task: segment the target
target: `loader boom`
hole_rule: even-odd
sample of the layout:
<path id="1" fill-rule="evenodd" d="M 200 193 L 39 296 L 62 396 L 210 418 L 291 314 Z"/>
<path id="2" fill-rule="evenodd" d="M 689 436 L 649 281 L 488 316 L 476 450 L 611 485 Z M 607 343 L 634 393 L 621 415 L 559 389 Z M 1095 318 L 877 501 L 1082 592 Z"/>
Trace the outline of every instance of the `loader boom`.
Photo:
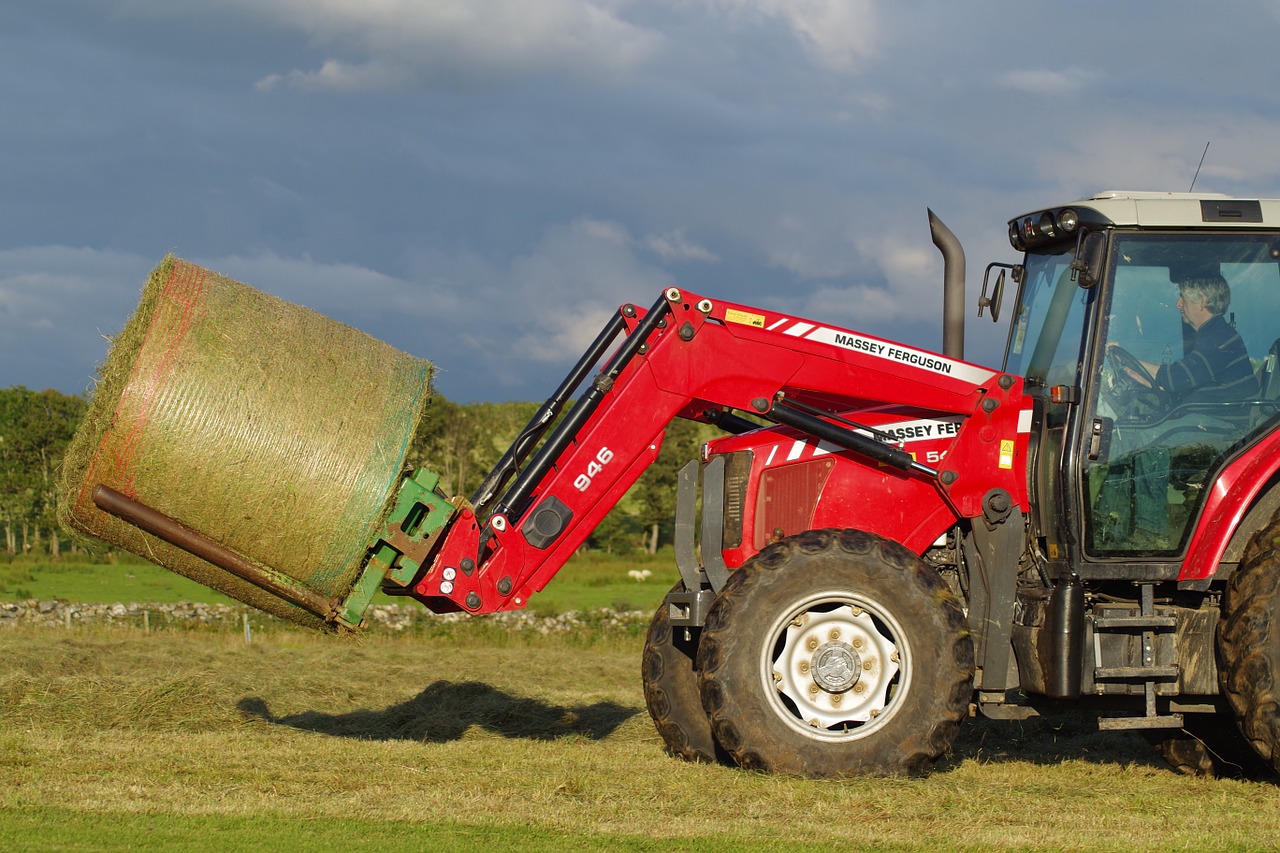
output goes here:
<path id="1" fill-rule="evenodd" d="M 625 304 L 469 501 L 454 499 L 451 510 L 437 501 L 433 515 L 411 500 L 392 515 L 379 559 L 390 568 L 384 590 L 413 596 L 435 611 L 493 612 L 524 607 L 533 593 L 542 589 L 658 455 L 668 425 L 676 416 L 706 422 L 736 418 L 735 409 L 787 426 L 855 455 L 869 466 L 888 466 L 933 484 L 958 518 L 980 516 L 985 494 L 1003 488 L 1025 510 L 1025 430 L 1019 434 L 1021 379 L 940 355 L 767 310 L 711 300 L 670 288 L 648 310 Z M 837 418 L 837 413 L 865 410 L 884 404 L 964 417 L 939 468 L 924 464 L 887 437 Z M 574 406 L 551 428 L 569 395 L 624 332 L 626 336 Z M 416 547 L 400 549 L 406 518 L 432 518 Z"/>

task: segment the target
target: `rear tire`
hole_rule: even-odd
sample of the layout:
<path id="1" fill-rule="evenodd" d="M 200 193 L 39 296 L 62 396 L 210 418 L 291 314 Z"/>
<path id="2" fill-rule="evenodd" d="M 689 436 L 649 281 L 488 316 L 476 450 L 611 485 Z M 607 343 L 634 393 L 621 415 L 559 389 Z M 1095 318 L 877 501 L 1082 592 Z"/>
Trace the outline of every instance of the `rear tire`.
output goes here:
<path id="1" fill-rule="evenodd" d="M 744 768 L 819 778 L 858 775 L 924 775 L 951 744 L 972 698 L 975 654 L 961 605 L 938 574 L 902 545 L 855 530 L 815 530 L 771 545 L 734 572 L 710 609 L 699 646 L 697 664 L 702 700 L 718 743 Z"/>
<path id="2" fill-rule="evenodd" d="M 1183 775 L 1204 778 L 1259 778 L 1270 774 L 1270 770 L 1241 734 L 1229 709 L 1216 714 L 1186 714 L 1183 730 L 1174 733 L 1151 731 L 1146 735 L 1160 754 L 1175 771 Z"/>
<path id="3" fill-rule="evenodd" d="M 716 762 L 719 756 L 708 718 L 701 704 L 694 664 L 700 629 L 691 629 L 691 638 L 685 639 L 683 629 L 671 627 L 665 601 L 654 614 L 645 639 L 641 668 L 644 697 L 651 718 L 668 751 L 677 757 L 696 762 Z M 684 592 L 683 582 L 678 582 L 671 592 Z"/>
<path id="4" fill-rule="evenodd" d="M 1273 771 L 1280 771 L 1280 552 L 1280 513 L 1254 536 L 1245 550 L 1240 565 L 1229 581 L 1223 601 L 1223 618 L 1219 625 L 1218 640 L 1221 685 L 1245 739 Z"/>

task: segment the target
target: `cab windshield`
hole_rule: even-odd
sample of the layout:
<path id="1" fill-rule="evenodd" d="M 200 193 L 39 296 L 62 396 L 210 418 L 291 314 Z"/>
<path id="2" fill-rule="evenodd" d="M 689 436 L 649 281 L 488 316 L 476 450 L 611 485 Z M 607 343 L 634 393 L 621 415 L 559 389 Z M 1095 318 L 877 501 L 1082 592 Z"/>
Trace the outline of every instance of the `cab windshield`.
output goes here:
<path id="1" fill-rule="evenodd" d="M 1077 374 L 1080 366 L 1085 310 L 1094 291 L 1080 288 L 1070 268 L 1074 246 L 1058 254 L 1027 255 L 1024 282 L 1018 306 L 1010 328 L 1010 335 L 1004 367 L 1005 372 L 1022 376 L 1030 387 L 1060 384 L 1077 384 Z"/>

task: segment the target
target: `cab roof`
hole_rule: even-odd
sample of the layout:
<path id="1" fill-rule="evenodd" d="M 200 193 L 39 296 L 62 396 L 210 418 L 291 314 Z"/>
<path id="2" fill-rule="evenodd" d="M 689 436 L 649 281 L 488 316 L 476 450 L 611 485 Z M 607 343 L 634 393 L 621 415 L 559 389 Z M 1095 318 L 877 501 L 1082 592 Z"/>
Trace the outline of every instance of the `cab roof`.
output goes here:
<path id="1" fill-rule="evenodd" d="M 1098 223 L 1122 226 L 1162 227 L 1247 226 L 1280 227 L 1280 199 L 1240 199 L 1217 193 L 1192 193 L 1107 190 L 1065 205 L 1055 206 L 1054 210 L 1070 207 L 1095 211 L 1097 217 L 1085 215 L 1081 209 L 1081 217 Z M 1016 218 L 1042 213 L 1037 211 Z"/>
<path id="2" fill-rule="evenodd" d="M 1091 231 L 1109 227 L 1132 227 L 1158 229 L 1230 229 L 1235 228 L 1280 229 L 1280 199 L 1241 199 L 1213 193 L 1152 192 L 1109 190 L 1070 203 L 1028 212 L 1009 220 L 1009 237 L 1014 249 L 1044 251 L 1066 239 L 1074 239 L 1081 230 Z"/>

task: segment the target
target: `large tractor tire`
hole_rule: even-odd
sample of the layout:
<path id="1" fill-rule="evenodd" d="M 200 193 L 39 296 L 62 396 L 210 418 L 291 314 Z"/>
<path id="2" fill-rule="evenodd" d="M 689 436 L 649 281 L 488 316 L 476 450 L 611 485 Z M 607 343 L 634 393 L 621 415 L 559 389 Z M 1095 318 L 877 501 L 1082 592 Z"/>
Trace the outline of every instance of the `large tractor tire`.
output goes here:
<path id="1" fill-rule="evenodd" d="M 1255 535 L 1246 548 L 1239 566 L 1229 581 L 1223 601 L 1223 616 L 1218 629 L 1218 646 L 1221 686 L 1245 738 L 1273 771 L 1280 771 L 1280 513 L 1270 523 Z"/>
<path id="2" fill-rule="evenodd" d="M 1224 708 L 1222 712 L 1215 714 L 1186 714 L 1183 730 L 1175 732 L 1154 730 L 1146 733 L 1146 737 L 1174 770 L 1183 775 L 1206 778 L 1263 778 L 1272 772 L 1241 734 L 1230 710 Z"/>
<path id="3" fill-rule="evenodd" d="M 657 610 L 650 624 L 645 640 L 641 666 L 643 690 L 647 708 L 657 730 L 669 752 L 678 757 L 694 762 L 716 762 L 719 756 L 708 718 L 701 704 L 695 669 L 695 656 L 701 629 L 693 629 L 692 636 L 686 639 L 684 629 L 673 629 L 668 618 L 668 609 L 665 601 Z M 672 592 L 684 592 L 683 582 L 677 582 Z"/>
<path id="4" fill-rule="evenodd" d="M 815 530 L 772 544 L 735 571 L 709 611 L 696 662 L 702 701 L 718 744 L 743 768 L 820 778 L 866 775 L 924 775 L 950 746 L 972 698 L 975 652 L 960 602 L 935 571 L 901 545 L 868 533 L 852 530 Z"/>

